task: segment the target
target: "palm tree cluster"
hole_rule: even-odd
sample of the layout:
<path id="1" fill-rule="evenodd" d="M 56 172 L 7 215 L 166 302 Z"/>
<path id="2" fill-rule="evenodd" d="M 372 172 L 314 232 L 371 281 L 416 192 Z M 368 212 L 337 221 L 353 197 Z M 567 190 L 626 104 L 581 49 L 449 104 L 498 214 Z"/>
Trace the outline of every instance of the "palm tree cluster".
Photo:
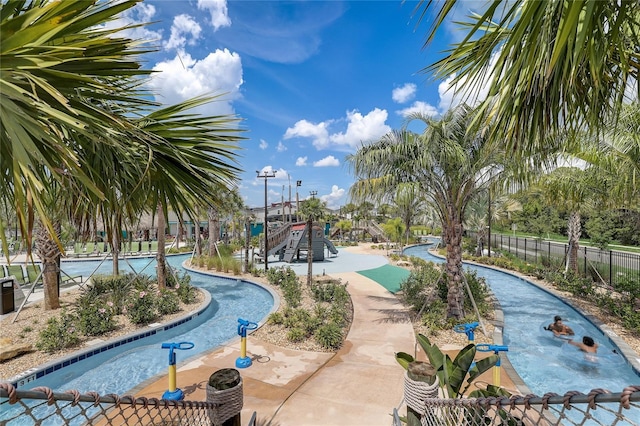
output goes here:
<path id="1" fill-rule="evenodd" d="M 120 35 L 128 28 L 105 25 L 139 2 L 135 1 L 89 1 L 7 0 L 0 5 L 0 128 L 0 170 L 3 178 L 0 183 L 0 202 L 5 210 L 14 211 L 28 250 L 33 242 L 43 263 L 45 292 L 45 308 L 58 308 L 59 261 L 63 250 L 59 236 L 62 222 L 69 221 L 82 227 L 100 220 L 114 249 L 114 270 L 117 274 L 117 254 L 123 229 L 137 221 L 143 212 L 156 212 L 160 220 L 169 208 L 195 217 L 198 206 L 205 208 L 220 205 L 219 192 L 235 185 L 239 171 L 236 151 L 242 136 L 236 116 L 201 116 L 192 110 L 215 100 L 215 96 L 200 97 L 164 107 L 153 101 L 144 84 L 152 71 L 143 68 L 139 58 L 152 50 L 146 40 L 134 40 Z M 159 251 L 159 280 L 164 279 L 164 250 Z M 159 237 L 164 237 L 164 225 L 159 223 Z M 3 237 L 3 252 L 8 258 L 8 248 Z M 0 235 L 5 231 L 0 220 Z"/>
<path id="2" fill-rule="evenodd" d="M 423 69 L 438 78 L 454 77 L 451 82 L 455 93 L 473 104 L 473 109 L 463 103 L 435 119 L 413 114 L 402 129 L 393 131 L 376 141 L 364 144 L 346 159 L 357 181 L 349 192 L 356 199 L 388 200 L 402 187 L 413 185 L 437 214 L 442 224 L 448 282 L 448 316 L 463 318 L 462 263 L 461 245 L 465 223 L 483 229 L 492 216 L 490 199 L 481 220 L 470 215 L 469 207 L 492 195 L 496 199 L 536 181 L 557 201 L 562 200 L 571 211 L 569 226 L 572 248 L 567 268 L 572 267 L 579 234 L 579 208 L 587 199 L 605 204 L 602 195 L 593 190 L 595 180 L 610 183 L 607 202 L 635 208 L 639 207 L 638 174 L 640 143 L 640 87 L 638 80 L 640 65 L 640 11 L 635 0 L 603 1 L 495 0 L 487 3 L 481 13 L 473 14 L 458 26 L 468 31 L 462 41 L 451 48 L 444 58 Z M 415 9 L 420 21 L 433 16 L 433 24 L 427 36 L 426 47 L 460 2 L 421 0 Z M 557 167 L 560 158 L 579 158 L 587 162 L 584 173 L 567 170 L 540 178 Z M 427 125 L 422 133 L 410 132 L 408 124 L 418 118 Z M 484 100 L 479 95 L 482 89 L 488 89 Z"/>

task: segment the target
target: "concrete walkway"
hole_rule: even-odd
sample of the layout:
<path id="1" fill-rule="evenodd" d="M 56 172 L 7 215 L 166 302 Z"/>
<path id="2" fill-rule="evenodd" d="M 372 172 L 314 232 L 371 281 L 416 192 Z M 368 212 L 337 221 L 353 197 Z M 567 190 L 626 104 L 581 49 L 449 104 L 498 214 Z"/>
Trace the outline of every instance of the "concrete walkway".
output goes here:
<path id="1" fill-rule="evenodd" d="M 413 353 L 415 340 L 413 329 L 406 311 L 394 296 L 377 283 L 355 272 L 332 273 L 332 276 L 348 283 L 347 288 L 352 298 L 354 309 L 353 323 L 343 346 L 336 354 L 306 352 L 280 348 L 248 337 L 248 355 L 254 359 L 253 366 L 240 370 L 244 383 L 244 408 L 242 414 L 243 422 L 248 421 L 253 411 L 257 412 L 258 424 L 289 425 L 391 425 L 391 412 L 402 403 L 404 370 L 395 361 L 394 353 L 400 351 Z M 185 393 L 185 400 L 206 400 L 206 381 L 212 373 L 222 368 L 235 368 L 235 360 L 240 356 L 238 341 L 192 360 L 178 367 L 177 384 Z M 138 396 L 160 398 L 168 385 L 168 378 L 164 377 L 141 385 L 133 392 Z"/>

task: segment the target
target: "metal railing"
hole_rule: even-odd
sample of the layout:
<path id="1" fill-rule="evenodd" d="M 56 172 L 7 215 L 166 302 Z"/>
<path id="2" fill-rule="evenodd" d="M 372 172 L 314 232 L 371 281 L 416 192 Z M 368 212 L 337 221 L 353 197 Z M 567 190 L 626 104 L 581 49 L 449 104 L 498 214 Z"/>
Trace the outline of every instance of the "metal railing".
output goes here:
<path id="1" fill-rule="evenodd" d="M 640 386 L 629 386 L 619 393 L 614 393 L 601 389 L 595 389 L 585 395 L 574 391 L 561 395 L 548 393 L 541 397 L 535 395 L 504 397 L 446 399 L 438 398 L 425 399 L 420 415 L 420 424 L 429 426 L 490 425 L 524 425 L 541 426 L 564 425 L 638 425 L 640 421 Z M 397 412 L 394 416 L 393 426 L 404 426 Z"/>
<path id="2" fill-rule="evenodd" d="M 615 288 L 623 280 L 628 280 L 640 282 L 640 254 L 613 250 L 604 250 L 594 247 L 581 246 L 578 251 L 578 262 L 579 270 L 582 275 L 596 278 Z M 569 249 L 568 244 L 529 238 L 497 234 L 491 234 L 491 250 L 504 250 L 530 263 L 552 264 L 564 263 Z M 467 236 L 476 239 L 476 232 L 467 230 Z"/>

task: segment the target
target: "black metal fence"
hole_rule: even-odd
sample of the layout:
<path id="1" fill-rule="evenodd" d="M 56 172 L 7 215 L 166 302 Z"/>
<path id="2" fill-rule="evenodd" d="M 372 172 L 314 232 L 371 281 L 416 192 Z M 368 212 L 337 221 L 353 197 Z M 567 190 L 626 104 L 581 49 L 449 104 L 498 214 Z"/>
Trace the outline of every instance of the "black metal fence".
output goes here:
<path id="1" fill-rule="evenodd" d="M 580 274 L 591 277 L 596 281 L 602 281 L 616 288 L 622 281 L 640 283 L 640 254 L 613 250 L 603 250 L 598 248 L 582 246 L 578 251 L 578 263 Z M 530 263 L 538 263 L 548 265 L 560 265 L 565 263 L 569 248 L 567 244 L 536 239 L 498 234 L 492 234 L 490 243 L 491 251 L 504 250 Z M 476 233 L 468 230 L 466 235 L 475 240 Z"/>

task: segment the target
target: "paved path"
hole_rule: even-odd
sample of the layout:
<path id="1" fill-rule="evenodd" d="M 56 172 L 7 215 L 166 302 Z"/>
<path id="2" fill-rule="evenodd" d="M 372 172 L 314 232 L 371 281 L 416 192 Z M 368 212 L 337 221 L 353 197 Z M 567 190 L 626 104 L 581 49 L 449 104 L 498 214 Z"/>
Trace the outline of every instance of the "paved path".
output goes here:
<path id="1" fill-rule="evenodd" d="M 403 369 L 395 362 L 394 353 L 400 351 L 413 353 L 415 340 L 412 327 L 406 311 L 393 295 L 377 283 L 355 272 L 343 272 L 330 275 L 348 283 L 347 288 L 352 298 L 354 309 L 353 322 L 343 347 L 335 354 L 305 352 L 280 348 L 248 337 L 247 351 L 255 360 L 252 366 L 241 371 L 244 383 L 244 406 L 242 417 L 244 423 L 255 410 L 260 424 L 284 425 L 390 425 L 393 408 L 400 405 L 403 395 Z M 186 400 L 205 400 L 207 378 L 219 368 L 235 368 L 235 361 L 239 356 L 239 341 L 235 342 L 185 363 L 178 369 L 177 384 L 185 393 Z M 135 390 L 136 395 L 159 398 L 167 388 L 168 379 L 164 377 L 142 385 Z"/>

